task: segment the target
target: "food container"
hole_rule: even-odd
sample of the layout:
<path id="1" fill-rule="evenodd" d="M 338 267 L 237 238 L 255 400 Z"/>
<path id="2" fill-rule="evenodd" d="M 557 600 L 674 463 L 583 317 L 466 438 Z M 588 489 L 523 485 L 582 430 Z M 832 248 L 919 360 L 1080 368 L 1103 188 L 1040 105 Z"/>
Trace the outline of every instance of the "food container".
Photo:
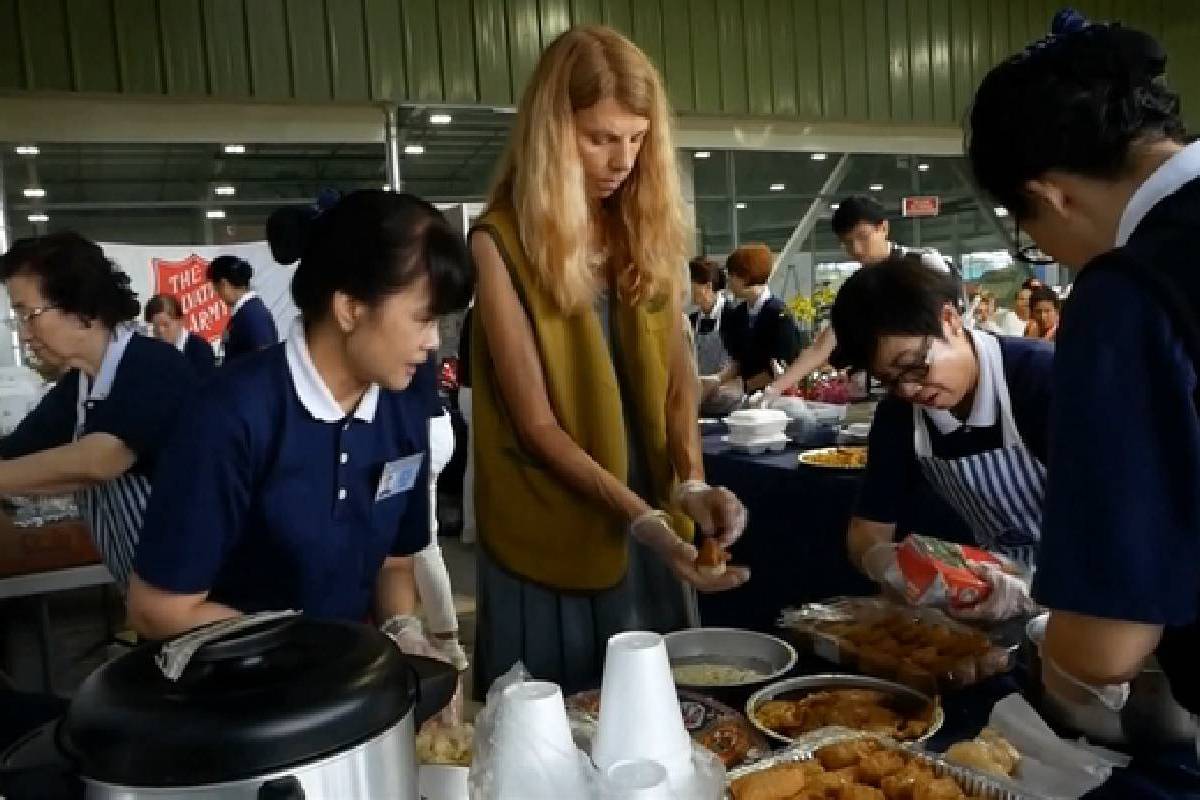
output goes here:
<path id="1" fill-rule="evenodd" d="M 782 437 L 788 424 L 789 417 L 782 411 L 771 409 L 742 409 L 732 413 L 725 421 L 730 433 L 730 441 L 745 443 Z"/>
<path id="2" fill-rule="evenodd" d="M 734 628 L 711 627 L 687 629 L 668 634 L 664 636 L 671 667 L 711 664 L 755 671 L 761 675 L 758 679 L 743 682 L 717 685 L 681 681 L 676 677 L 677 686 L 696 690 L 712 695 L 740 708 L 752 692 L 783 677 L 795 667 L 798 657 L 794 647 L 782 639 L 758 632 Z"/>
<path id="3" fill-rule="evenodd" d="M 931 695 L 973 684 L 1013 668 L 1017 644 L 994 641 L 972 627 L 956 621 L 934 608 L 916 608 L 875 597 L 837 598 L 783 611 L 780 623 L 797 646 L 843 668 L 900 683 Z M 928 650 L 929 644 L 914 647 L 911 643 L 897 650 L 881 640 L 881 646 L 873 646 L 869 634 L 873 628 L 917 625 L 930 627 L 929 638 L 937 642 L 945 642 L 941 649 Z M 971 650 L 960 655 L 968 642 Z"/>
<path id="4" fill-rule="evenodd" d="M 818 750 L 828 745 L 863 738 L 873 738 L 887 749 L 902 752 L 929 766 L 936 777 L 951 777 L 967 795 L 978 800 L 1043 800 L 1038 796 L 1028 792 L 1008 781 L 947 762 L 942 758 L 915 750 L 881 737 L 869 737 L 864 734 L 843 729 L 830 728 L 799 740 L 796 744 L 761 761 L 732 770 L 728 774 L 728 783 L 732 784 L 737 779 L 752 773 L 766 770 L 781 764 L 813 760 Z M 726 792 L 726 800 L 732 800 L 732 793 Z"/>
<path id="5" fill-rule="evenodd" d="M 840 674 L 822 674 L 787 679 L 771 684 L 752 695 L 746 703 L 746 714 L 752 725 L 772 739 L 783 744 L 791 744 L 805 740 L 815 732 L 792 738 L 777 732 L 760 723 L 756 713 L 763 704 L 775 700 L 798 700 L 817 692 L 856 689 L 863 689 L 881 692 L 889 696 L 888 706 L 901 713 L 916 716 L 932 708 L 929 726 L 925 732 L 913 741 L 925 741 L 934 735 L 944 724 L 944 712 L 936 699 L 904 685 L 872 677 Z"/>
<path id="6" fill-rule="evenodd" d="M 835 404 L 812 401 L 807 403 L 809 409 L 819 421 L 832 425 L 840 425 L 846 418 L 848 410 L 848 406 L 843 404 Z"/>
<path id="7" fill-rule="evenodd" d="M 784 451 L 787 447 L 789 440 L 787 435 L 780 434 L 775 436 L 743 441 L 737 439 L 732 435 L 723 436 L 722 441 L 729 446 L 732 450 L 754 456 L 769 452 L 777 453 Z"/>

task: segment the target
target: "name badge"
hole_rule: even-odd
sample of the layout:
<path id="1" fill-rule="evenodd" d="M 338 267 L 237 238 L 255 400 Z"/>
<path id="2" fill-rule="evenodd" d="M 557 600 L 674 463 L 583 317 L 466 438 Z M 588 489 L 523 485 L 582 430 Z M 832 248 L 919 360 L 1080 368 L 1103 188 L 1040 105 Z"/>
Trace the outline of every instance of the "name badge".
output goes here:
<path id="1" fill-rule="evenodd" d="M 379 502 L 413 489 L 425 455 L 423 452 L 400 459 L 385 464 L 377 491 L 375 501 Z"/>

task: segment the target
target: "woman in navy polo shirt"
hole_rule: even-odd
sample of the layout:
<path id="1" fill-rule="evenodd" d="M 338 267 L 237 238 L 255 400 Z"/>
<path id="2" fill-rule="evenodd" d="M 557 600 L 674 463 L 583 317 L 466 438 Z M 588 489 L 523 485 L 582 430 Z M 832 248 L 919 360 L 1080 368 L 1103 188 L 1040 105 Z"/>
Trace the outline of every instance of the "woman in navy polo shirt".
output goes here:
<path id="1" fill-rule="evenodd" d="M 216 368 L 215 354 L 211 345 L 184 325 L 182 308 L 177 298 L 167 294 L 159 294 L 154 296 L 147 302 L 144 314 L 145 321 L 149 324 L 157 338 L 172 345 L 183 354 L 185 358 L 191 365 L 199 378 L 207 378 Z"/>
<path id="2" fill-rule="evenodd" d="M 397 577 L 382 567 L 387 556 L 412 554 L 428 544 L 428 397 L 422 391 L 404 391 L 438 345 L 437 315 L 465 306 L 473 287 L 473 270 L 463 240 L 433 206 L 413 196 L 366 190 L 349 195 L 315 220 L 291 288 L 301 316 L 286 341 L 222 370 L 204 387 L 163 459 L 130 586 L 130 613 L 137 630 L 152 638 L 166 637 L 218 619 L 261 610 L 296 609 L 319 617 L 390 620 L 398 611 L 389 607 Z"/>
<path id="3" fill-rule="evenodd" d="M 1119 709 L 1128 695 L 1127 682 L 1155 652 L 1180 703 L 1200 713 L 1200 417 L 1197 413 L 1200 299 L 1195 234 L 1200 228 L 1200 144 L 1187 144 L 1178 97 L 1166 83 L 1166 53 L 1149 35 L 1117 25 L 1090 24 L 1073 13 L 1056 17 L 1054 33 L 995 67 L 981 83 L 972 108 L 968 153 L 977 182 L 999 202 L 1047 255 L 1080 272 L 1058 330 L 1043 542 L 1033 596 L 1052 609 L 1043 652 L 1048 687 Z"/>
<path id="4" fill-rule="evenodd" d="M 13 311 L 11 322 L 38 360 L 67 370 L 36 407 L 0 445 L 0 494 L 76 493 L 96 547 L 119 585 L 127 582 L 144 511 L 151 492 L 150 478 L 184 401 L 194 390 L 196 379 L 182 355 L 170 345 L 135 333 L 131 324 L 139 309 L 127 276 L 114 268 L 99 246 L 74 233 L 64 232 L 17 242 L 0 260 L 0 269 Z"/>
<path id="5" fill-rule="evenodd" d="M 222 364 L 226 364 L 239 357 L 271 346 L 279 341 L 277 330 L 272 316 L 260 297 L 249 287 L 254 270 L 246 260 L 230 255 L 216 257 L 209 265 L 208 277 L 218 295 L 229 307 L 231 316 L 222 338 Z"/>
<path id="6" fill-rule="evenodd" d="M 959 285 L 951 274 L 930 270 L 916 254 L 892 257 L 875 267 L 860 269 L 841 287 L 832 310 L 837 362 L 869 371 L 892 391 L 879 405 L 871 432 L 868 471 L 847 536 L 850 559 L 876 581 L 893 586 L 900 582 L 893 540 L 902 503 L 922 476 L 963 517 L 981 548 L 1002 554 L 1030 570 L 1034 566 L 1040 534 L 1054 348 L 1041 341 L 998 337 L 968 328 L 957 310 Z M 1033 609 L 1027 581 L 995 568 L 984 573 L 993 590 L 979 605 L 954 612 L 970 618 L 1003 619 Z"/>

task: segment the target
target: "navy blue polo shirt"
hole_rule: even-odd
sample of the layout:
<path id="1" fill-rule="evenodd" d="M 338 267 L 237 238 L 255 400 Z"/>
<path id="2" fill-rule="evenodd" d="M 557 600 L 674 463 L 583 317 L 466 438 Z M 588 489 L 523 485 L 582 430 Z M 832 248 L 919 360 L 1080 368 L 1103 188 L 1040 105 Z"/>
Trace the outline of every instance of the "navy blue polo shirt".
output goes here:
<path id="1" fill-rule="evenodd" d="M 153 338 L 135 334 L 131 338 L 114 372 L 106 397 L 89 402 L 82 434 L 107 433 L 121 440 L 135 455 L 136 459 L 130 471 L 148 477 L 153 475 L 164 443 L 172 432 L 181 407 L 195 391 L 197 379 L 183 355 L 172 345 Z M 40 402 L 9 435 L 0 440 L 0 458 L 11 459 L 71 443 L 75 431 L 81 372 L 74 368 L 61 377 Z"/>
<path id="2" fill-rule="evenodd" d="M 1200 424 L 1193 401 L 1197 374 L 1168 318 L 1146 289 L 1122 273 L 1104 271 L 1080 280 L 1064 309 L 1058 335 L 1049 472 L 1039 567 L 1033 586 L 1035 599 L 1052 608 L 1093 616 L 1162 625 L 1168 629 L 1186 626 L 1200 617 Z"/>
<path id="3" fill-rule="evenodd" d="M 266 348 L 277 343 L 279 339 L 276 326 L 269 310 L 261 298 L 254 294 L 245 298 L 241 305 L 231 317 L 224 337 L 223 352 L 223 363 L 228 363 L 237 358 Z"/>
<path id="4" fill-rule="evenodd" d="M 202 379 L 207 379 L 216 368 L 216 360 L 215 353 L 211 345 L 203 338 L 193 332 L 187 331 L 182 351 L 183 355 L 192 366 L 197 376 Z"/>
<path id="5" fill-rule="evenodd" d="M 869 438 L 870 457 L 855 511 L 855 516 L 882 523 L 895 523 L 906 500 L 913 492 L 915 482 L 925 480 L 915 454 L 913 406 L 894 395 L 888 395 L 878 406 Z M 1016 425 L 1023 442 L 1033 455 L 1045 464 L 1048 456 L 1048 437 L 1053 377 L 1054 346 L 1044 341 L 997 336 Z M 926 416 L 926 424 L 934 457 L 948 459 L 963 458 L 1003 447 L 1002 427 L 998 415 L 994 425 L 983 427 L 964 426 L 951 433 L 944 433 Z"/>
<path id="6" fill-rule="evenodd" d="M 209 598 L 244 612 L 293 608 L 318 617 L 361 620 L 368 616 L 379 571 L 387 555 L 410 555 L 428 543 L 428 395 L 423 391 L 370 390 L 350 416 L 340 410 L 310 362 L 298 324 L 289 340 L 223 369 L 203 388 L 165 454 L 148 511 L 134 570 L 143 580 L 164 590 L 184 594 L 208 592 Z M 377 499 L 387 466 L 415 456 L 416 470 L 405 490 Z"/>

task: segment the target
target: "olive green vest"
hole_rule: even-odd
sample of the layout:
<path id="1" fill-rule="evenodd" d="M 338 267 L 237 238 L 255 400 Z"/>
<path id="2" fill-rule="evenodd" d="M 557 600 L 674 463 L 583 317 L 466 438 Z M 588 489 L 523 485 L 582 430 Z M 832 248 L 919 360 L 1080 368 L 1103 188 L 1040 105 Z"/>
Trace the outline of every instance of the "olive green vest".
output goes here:
<path id="1" fill-rule="evenodd" d="M 491 235 L 503 259 L 533 331 L 551 407 L 561 428 L 600 465 L 622 482 L 627 480 L 629 457 L 621 396 L 623 388 L 630 403 L 629 416 L 646 456 L 652 506 L 665 509 L 676 479 L 667 446 L 665 410 L 671 337 L 679 335 L 681 322 L 664 300 L 633 307 L 614 299 L 612 317 L 613 359 L 598 314 L 592 309 L 566 314 L 559 311 L 549 293 L 540 287 L 525 256 L 511 206 L 491 209 L 475 227 Z M 627 569 L 628 523 L 622 515 L 574 490 L 522 446 L 509 412 L 504 405 L 483 319 L 477 313 L 472 327 L 471 356 L 477 529 L 481 543 L 501 566 L 524 579 L 558 590 L 599 591 L 620 583 Z M 692 524 L 683 515 L 674 514 L 675 528 L 683 538 L 692 539 Z"/>

